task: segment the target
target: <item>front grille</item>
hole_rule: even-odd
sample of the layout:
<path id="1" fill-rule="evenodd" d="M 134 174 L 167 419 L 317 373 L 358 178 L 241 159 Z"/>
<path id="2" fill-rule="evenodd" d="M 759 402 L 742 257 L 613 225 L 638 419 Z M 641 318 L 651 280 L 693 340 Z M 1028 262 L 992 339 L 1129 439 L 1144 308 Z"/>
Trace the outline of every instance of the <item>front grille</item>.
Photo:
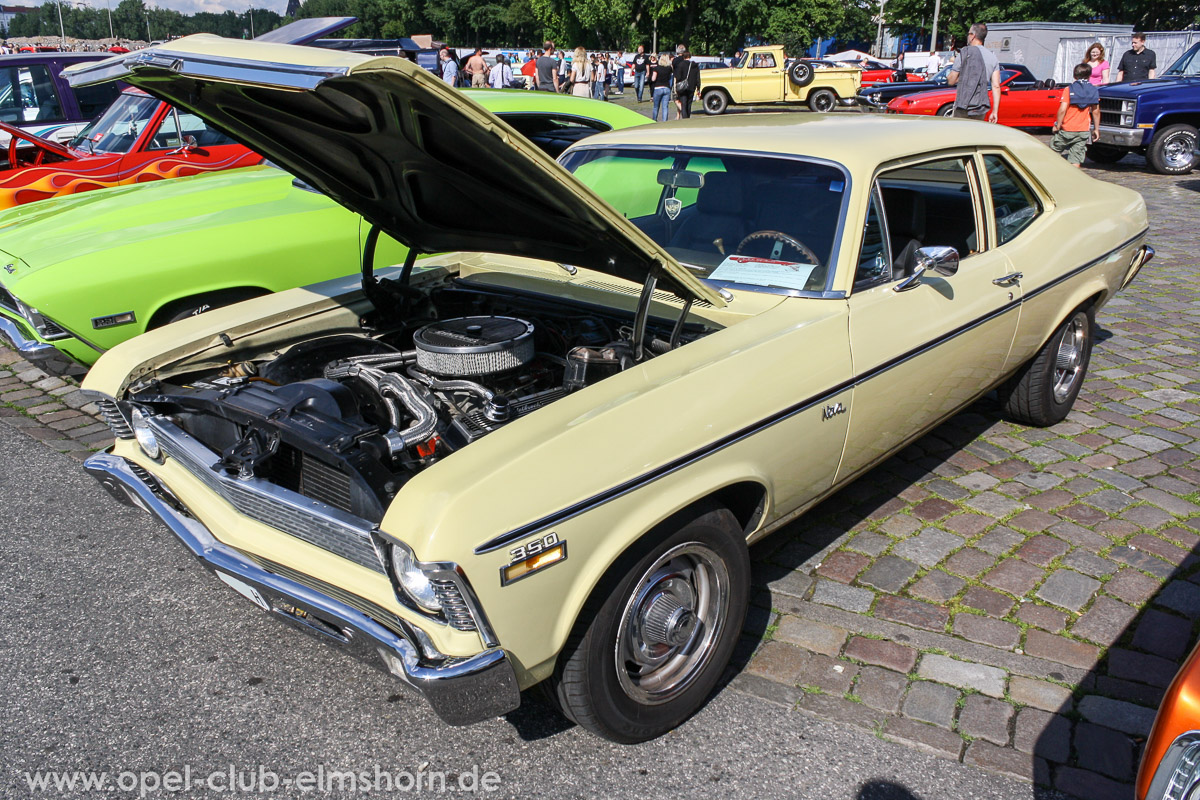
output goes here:
<path id="1" fill-rule="evenodd" d="M 317 459 L 289 445 L 281 444 L 278 451 L 266 464 L 262 477 L 276 484 L 310 498 L 317 500 L 352 514 L 351 477 L 336 468 Z"/>
<path id="2" fill-rule="evenodd" d="M 0 285 L 0 306 L 13 313 L 19 315 L 21 314 L 15 298 L 7 289 Z"/>
<path id="3" fill-rule="evenodd" d="M 43 320 L 39 332 L 43 338 L 49 341 L 68 337 L 72 335 L 56 323 L 43 316 Z"/>
<path id="4" fill-rule="evenodd" d="M 100 417 L 108 426 L 115 437 L 121 439 L 131 439 L 135 438 L 133 430 L 115 400 L 109 399 L 101 399 L 96 401 Z"/>
<path id="5" fill-rule="evenodd" d="M 457 584 L 449 580 L 432 580 L 431 583 L 438 598 L 441 603 L 443 613 L 450 625 L 455 628 L 462 631 L 477 631 L 477 625 L 464 598 Z"/>
<path id="6" fill-rule="evenodd" d="M 218 460 L 218 456 L 176 426 L 155 418 L 153 425 L 164 454 L 177 462 L 241 513 L 250 518 L 377 572 L 384 572 L 371 540 L 369 524 L 326 504 L 303 496 L 293 491 L 256 478 L 245 480 L 225 477 L 212 468 Z"/>
<path id="7" fill-rule="evenodd" d="M 1122 107 L 1124 101 L 1121 99 L 1101 97 L 1099 102 L 1100 108 L 1100 119 L 1102 125 L 1121 126 Z M 1133 127 L 1133 122 L 1123 127 Z"/>

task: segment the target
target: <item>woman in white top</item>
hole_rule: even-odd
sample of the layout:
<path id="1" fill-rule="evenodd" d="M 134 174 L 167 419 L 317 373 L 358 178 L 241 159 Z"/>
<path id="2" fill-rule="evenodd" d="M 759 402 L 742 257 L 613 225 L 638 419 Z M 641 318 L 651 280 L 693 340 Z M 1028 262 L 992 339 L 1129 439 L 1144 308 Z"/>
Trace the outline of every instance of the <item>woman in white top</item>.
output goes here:
<path id="1" fill-rule="evenodd" d="M 591 91 L 590 83 L 592 78 L 591 68 L 586 51 L 582 46 L 575 49 L 571 68 L 572 95 L 589 98 Z"/>

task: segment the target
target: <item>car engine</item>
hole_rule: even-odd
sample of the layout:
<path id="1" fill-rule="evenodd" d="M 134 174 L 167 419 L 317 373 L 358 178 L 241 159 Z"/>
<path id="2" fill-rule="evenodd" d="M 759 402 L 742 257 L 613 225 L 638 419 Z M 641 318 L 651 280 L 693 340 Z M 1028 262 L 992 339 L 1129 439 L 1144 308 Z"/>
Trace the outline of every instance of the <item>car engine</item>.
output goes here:
<path id="1" fill-rule="evenodd" d="M 238 362 L 215 372 L 145 386 L 129 400 L 167 418 L 221 457 L 213 468 L 232 476 L 260 478 L 377 523 L 393 497 L 414 474 L 510 423 L 575 392 L 706 333 L 700 326 L 649 320 L 642 338 L 634 335 L 633 319 L 614 311 L 459 287 L 442 287 L 429 295 L 424 317 L 387 333 L 334 335 L 301 342 L 271 360 Z"/>

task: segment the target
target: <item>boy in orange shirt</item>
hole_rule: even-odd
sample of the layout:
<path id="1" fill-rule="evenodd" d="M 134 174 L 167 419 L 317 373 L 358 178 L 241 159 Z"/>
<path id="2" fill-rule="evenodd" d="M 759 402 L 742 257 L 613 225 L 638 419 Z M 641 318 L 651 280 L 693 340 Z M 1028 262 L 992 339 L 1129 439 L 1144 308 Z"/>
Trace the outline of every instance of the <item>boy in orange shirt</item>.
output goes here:
<path id="1" fill-rule="evenodd" d="M 1084 63 L 1075 66 L 1073 73 L 1075 80 L 1071 85 L 1063 90 L 1050 147 L 1065 157 L 1070 164 L 1080 168 L 1086 156 L 1087 145 L 1099 138 L 1100 113 L 1098 88 L 1089 83 L 1090 67 Z"/>

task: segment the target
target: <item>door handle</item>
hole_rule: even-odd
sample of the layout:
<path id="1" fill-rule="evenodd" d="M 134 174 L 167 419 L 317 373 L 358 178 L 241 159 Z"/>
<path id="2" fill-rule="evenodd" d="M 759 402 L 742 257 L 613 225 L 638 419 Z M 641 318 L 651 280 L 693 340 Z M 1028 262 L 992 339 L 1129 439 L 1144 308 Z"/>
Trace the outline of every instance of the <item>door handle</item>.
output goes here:
<path id="1" fill-rule="evenodd" d="M 1004 286 L 1019 282 L 1024 277 L 1022 272 L 1016 272 L 997 278 L 992 281 L 996 286 Z"/>

